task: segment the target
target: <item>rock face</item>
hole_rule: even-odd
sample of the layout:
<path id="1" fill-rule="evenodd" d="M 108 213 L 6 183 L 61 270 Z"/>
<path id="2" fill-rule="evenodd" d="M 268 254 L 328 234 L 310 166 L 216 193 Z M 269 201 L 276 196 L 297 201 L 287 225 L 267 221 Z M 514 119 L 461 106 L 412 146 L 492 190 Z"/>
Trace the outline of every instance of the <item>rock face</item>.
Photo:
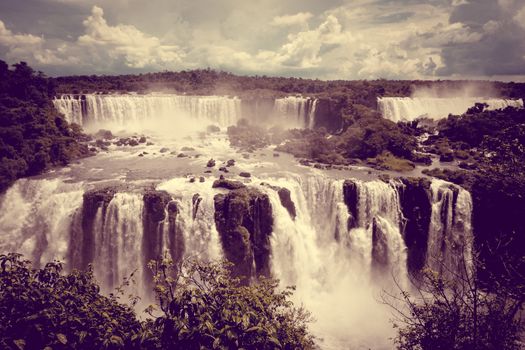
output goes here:
<path id="1" fill-rule="evenodd" d="M 281 203 L 282 204 L 284 208 L 286 208 L 292 219 L 295 220 L 296 216 L 297 216 L 296 209 L 295 205 L 291 198 L 291 191 L 285 188 L 279 188 L 278 193 Z"/>
<path id="2" fill-rule="evenodd" d="M 182 258 L 184 250 L 184 241 L 182 233 L 177 230 L 176 220 L 178 213 L 178 208 L 176 202 L 172 201 L 172 197 L 166 191 L 147 190 L 143 195 L 144 204 L 143 215 L 144 243 L 145 259 L 146 263 L 153 259 L 158 259 L 162 257 L 164 253 L 161 247 L 167 247 L 175 263 L 179 262 Z M 166 223 L 168 226 L 168 242 L 163 242 L 163 234 Z"/>
<path id="3" fill-rule="evenodd" d="M 323 127 L 330 132 L 334 132 L 338 130 L 342 127 L 342 123 L 341 112 L 336 110 L 333 105 L 332 100 L 320 98 L 317 102 L 316 109 L 315 122 L 314 127 L 319 128 Z"/>
<path id="4" fill-rule="evenodd" d="M 375 271 L 382 271 L 383 273 L 387 272 L 389 264 L 388 247 L 388 242 L 382 227 L 378 219 L 374 217 L 372 223 L 372 264 Z"/>
<path id="5" fill-rule="evenodd" d="M 85 192 L 83 196 L 83 201 L 81 225 L 82 229 L 82 244 L 81 261 L 78 261 L 75 267 L 79 267 L 81 269 L 85 269 L 89 263 L 93 262 L 95 250 L 95 238 L 94 225 L 97 214 L 100 210 L 100 217 L 103 221 L 106 216 L 106 212 L 108 205 L 117 191 L 112 187 L 106 187 L 108 188 L 96 189 Z"/>
<path id="6" fill-rule="evenodd" d="M 271 247 L 269 238 L 272 232 L 273 222 L 272 210 L 268 195 L 251 188 L 240 188 L 225 194 L 218 194 L 214 197 L 215 215 L 215 223 L 220 236 L 226 258 L 233 263 L 232 271 L 234 275 L 240 277 L 242 282 L 246 284 L 255 276 L 270 276 L 269 260 Z"/>
<path id="7" fill-rule="evenodd" d="M 399 187 L 399 193 L 403 217 L 406 219 L 404 227 L 404 237 L 405 243 L 408 249 L 407 262 L 409 272 L 416 273 L 422 269 L 425 265 L 432 206 L 431 201 L 430 180 L 422 178 L 405 178 L 401 180 L 403 185 Z"/>
<path id="8" fill-rule="evenodd" d="M 356 183 L 351 180 L 345 180 L 343 184 L 343 193 L 344 201 L 348 209 L 350 215 L 347 224 L 348 230 L 355 228 L 358 224 L 358 208 L 359 196 L 358 187 Z"/>
<path id="9" fill-rule="evenodd" d="M 239 181 L 229 180 L 222 178 L 218 180 L 215 180 L 212 186 L 212 188 L 223 188 L 231 190 L 241 189 L 246 187 L 243 183 Z"/>

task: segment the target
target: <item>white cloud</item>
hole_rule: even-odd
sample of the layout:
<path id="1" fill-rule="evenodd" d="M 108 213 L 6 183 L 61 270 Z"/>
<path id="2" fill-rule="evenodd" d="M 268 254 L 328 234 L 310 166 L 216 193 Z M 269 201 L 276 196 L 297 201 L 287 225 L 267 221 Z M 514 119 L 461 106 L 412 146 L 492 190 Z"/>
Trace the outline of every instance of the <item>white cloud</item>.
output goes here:
<path id="1" fill-rule="evenodd" d="M 85 34 L 78 38 L 78 44 L 86 47 L 90 49 L 101 50 L 105 52 L 113 59 L 117 59 L 124 58 L 125 63 L 128 67 L 141 68 L 167 63 L 172 64 L 180 62 L 184 55 L 180 49 L 174 45 L 168 45 L 162 44 L 158 38 L 144 34 L 135 27 L 131 25 L 122 25 L 110 26 L 106 22 L 102 8 L 94 6 L 92 10 L 92 14 L 83 22 L 85 29 Z"/>
<path id="2" fill-rule="evenodd" d="M 516 14 L 513 19 L 514 19 L 514 21 L 524 28 L 525 28 L 525 6 L 523 6 Z"/>
<path id="3" fill-rule="evenodd" d="M 307 27 L 309 21 L 313 16 L 313 14 L 309 12 L 300 12 L 293 15 L 289 15 L 277 16 L 272 19 L 271 25 L 281 27 L 296 26 Z"/>

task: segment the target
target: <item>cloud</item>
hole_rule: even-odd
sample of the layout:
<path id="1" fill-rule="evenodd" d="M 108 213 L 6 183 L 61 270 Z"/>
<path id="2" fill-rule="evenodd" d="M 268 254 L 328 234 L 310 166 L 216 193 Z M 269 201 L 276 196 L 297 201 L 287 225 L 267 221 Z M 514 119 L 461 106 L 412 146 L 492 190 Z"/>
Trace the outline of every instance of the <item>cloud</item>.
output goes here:
<path id="1" fill-rule="evenodd" d="M 140 31 L 135 27 L 131 25 L 123 25 L 109 26 L 104 18 L 104 13 L 101 7 L 94 6 L 91 14 L 83 23 L 86 33 L 78 38 L 78 44 L 85 47 L 107 53 L 111 59 L 116 60 L 123 58 L 126 65 L 133 68 L 143 68 L 149 66 L 153 66 L 162 65 L 167 63 L 172 64 L 180 62 L 185 54 L 175 45 L 165 45 L 156 37 L 147 35 Z"/>
<path id="2" fill-rule="evenodd" d="M 313 16 L 313 14 L 309 12 L 300 12 L 293 15 L 289 15 L 277 16 L 272 19 L 271 25 L 281 27 L 296 26 L 307 27 L 309 21 Z"/>
<path id="3" fill-rule="evenodd" d="M 91 73 L 126 73 L 211 67 L 243 74 L 258 74 L 315 77 L 330 79 L 362 79 L 387 78 L 404 79 L 462 77 L 492 77 L 525 75 L 525 9 L 521 0 L 405 0 L 401 6 L 398 0 L 327 0 L 322 2 L 311 0 L 265 0 L 256 3 L 225 0 L 219 4 L 203 0 L 157 0 L 154 7 L 140 0 L 117 0 L 97 2 L 104 5 L 93 6 L 96 0 L 2 0 L 0 6 L 0 57 L 12 61 L 25 60 L 39 69 L 52 74 Z M 26 11 L 29 6 L 36 9 L 37 16 Z"/>

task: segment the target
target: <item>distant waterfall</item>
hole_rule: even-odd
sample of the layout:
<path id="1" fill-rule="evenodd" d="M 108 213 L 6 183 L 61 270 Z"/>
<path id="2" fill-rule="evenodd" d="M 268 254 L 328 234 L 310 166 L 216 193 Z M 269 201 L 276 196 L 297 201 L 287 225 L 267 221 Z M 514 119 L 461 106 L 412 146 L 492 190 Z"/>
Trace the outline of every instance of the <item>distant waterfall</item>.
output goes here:
<path id="1" fill-rule="evenodd" d="M 442 180 L 434 179 L 431 184 L 432 200 L 432 210 L 427 252 L 427 266 L 435 271 L 452 278 L 457 274 L 469 273 L 472 268 L 472 253 L 473 241 L 471 221 L 472 209 L 472 200 L 469 192 Z"/>
<path id="2" fill-rule="evenodd" d="M 88 94 L 86 95 L 63 95 L 53 100 L 55 107 L 64 114 L 67 120 L 88 127 L 98 127 L 107 124 L 123 127 L 132 123 L 143 123 L 147 126 L 150 122 L 193 123 L 197 122 L 208 123 L 213 123 L 223 126 L 234 125 L 240 118 L 240 110 L 241 106 L 240 99 L 235 97 L 215 96 L 191 96 L 167 94 L 149 94 L 145 95 L 129 94 Z"/>
<path id="3" fill-rule="evenodd" d="M 398 97 L 380 97 L 378 100 L 378 107 L 383 117 L 394 122 L 415 120 L 419 117 L 428 117 L 435 120 L 445 118 L 450 114 L 459 115 L 464 113 L 477 102 L 489 104 L 488 110 L 494 110 L 509 107 L 523 108 L 523 99 L 514 100 L 510 99 L 481 98 L 471 97 L 435 98 L 420 98 Z"/>
<path id="4" fill-rule="evenodd" d="M 313 129 L 315 126 L 315 120 L 317 103 L 317 99 L 308 98 L 297 96 L 289 96 L 276 99 L 274 103 L 274 113 L 276 118 L 286 118 L 287 121 L 296 123 L 295 127 Z"/>

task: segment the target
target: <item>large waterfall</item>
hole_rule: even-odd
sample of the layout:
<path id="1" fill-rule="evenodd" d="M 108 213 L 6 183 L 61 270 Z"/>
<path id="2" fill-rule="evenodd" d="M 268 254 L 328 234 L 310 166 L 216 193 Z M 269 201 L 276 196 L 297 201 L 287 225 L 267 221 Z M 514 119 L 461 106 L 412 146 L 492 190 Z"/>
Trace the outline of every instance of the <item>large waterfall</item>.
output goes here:
<path id="1" fill-rule="evenodd" d="M 152 93 L 147 95 L 129 94 L 105 94 L 63 95 L 53 100 L 55 108 L 64 115 L 69 122 L 77 123 L 87 129 L 96 131 L 99 127 L 107 127 L 120 128 L 132 126 L 137 126 L 146 129 L 150 128 L 154 125 L 175 125 L 179 128 L 187 124 L 199 124 L 203 126 L 214 124 L 224 127 L 235 125 L 242 117 L 250 119 L 250 114 L 241 110 L 241 101 L 238 97 L 215 96 L 195 96 Z M 290 127 L 303 128 L 314 128 L 316 124 L 316 113 L 317 99 L 297 96 L 290 96 L 275 99 L 271 115 L 255 116 L 255 121 L 270 121 Z"/>
<path id="2" fill-rule="evenodd" d="M 435 120 L 445 118 L 450 114 L 459 115 L 465 113 L 467 109 L 479 102 L 488 104 L 488 110 L 494 110 L 509 107 L 523 108 L 523 99 L 514 100 L 510 99 L 463 97 L 440 98 L 434 97 L 415 98 L 403 97 L 382 97 L 378 99 L 378 107 L 383 117 L 394 122 L 405 121 L 411 121 L 421 117 L 428 117 Z"/>
<path id="3" fill-rule="evenodd" d="M 67 120 L 89 128 L 94 128 L 106 125 L 122 127 L 132 124 L 141 124 L 145 127 L 157 123 L 167 123 L 178 125 L 192 123 L 201 123 L 203 127 L 209 124 L 217 124 L 221 126 L 227 126 L 235 124 L 240 118 L 241 112 L 241 100 L 235 97 L 215 96 L 192 96 L 168 94 L 155 94 L 146 95 L 130 94 L 98 94 L 76 95 L 64 95 L 53 100 L 55 107 L 64 114 Z"/>
<path id="4" fill-rule="evenodd" d="M 297 128 L 313 129 L 315 125 L 315 121 L 317 101 L 316 99 L 307 98 L 299 96 L 287 96 L 289 97 L 279 98 L 274 101 L 274 113 L 277 118 L 283 119 Z"/>
<path id="5" fill-rule="evenodd" d="M 313 327 L 314 332 L 322 337 L 322 348 L 343 348 L 351 344 L 356 347 L 389 348 L 387 337 L 391 335 L 389 308 L 377 302 L 382 289 L 393 288 L 392 277 L 402 286 L 409 287 L 406 236 L 407 204 L 401 194 L 405 186 L 401 181 L 336 180 L 321 174 L 305 175 L 287 173 L 274 177 L 267 177 L 254 180 L 252 187 L 268 196 L 273 219 L 270 260 L 271 274 L 280 279 L 283 286 L 296 285 L 295 301 L 311 311 L 317 320 Z M 159 184 L 155 189 L 106 188 L 93 190 L 89 184 L 65 182 L 59 179 L 25 179 L 17 181 L 5 194 L 0 205 L 0 252 L 19 251 L 38 265 L 55 258 L 63 260 L 68 268 L 82 268 L 93 261 L 96 278 L 107 293 L 133 272 L 137 283 L 131 292 L 148 296 L 150 274 L 146 265 L 149 259 L 168 253 L 176 260 L 184 256 L 197 255 L 208 260 L 224 257 L 223 246 L 214 221 L 214 197 L 229 190 L 210 187 L 210 182 L 192 183 L 185 178 L 175 178 Z M 471 231 L 470 217 L 472 208 L 470 193 L 445 181 L 433 180 L 430 187 L 422 188 L 431 209 L 428 228 L 427 266 L 434 269 L 460 269 L 460 257 L 470 257 Z M 297 215 L 291 215 L 278 194 L 277 188 L 288 189 Z M 444 263 L 440 266 L 434 262 L 433 257 Z"/>

